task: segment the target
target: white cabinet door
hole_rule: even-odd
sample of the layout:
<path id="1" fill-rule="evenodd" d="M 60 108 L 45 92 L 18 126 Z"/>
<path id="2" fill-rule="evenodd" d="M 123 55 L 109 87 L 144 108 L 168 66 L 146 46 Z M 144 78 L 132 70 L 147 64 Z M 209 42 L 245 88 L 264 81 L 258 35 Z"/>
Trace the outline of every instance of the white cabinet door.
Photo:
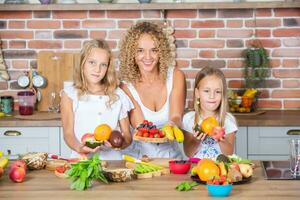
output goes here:
<path id="1" fill-rule="evenodd" d="M 243 158 L 247 158 L 248 157 L 247 142 L 247 127 L 239 127 L 237 133 L 236 132 L 235 149 L 235 154 L 238 155 Z"/>
<path id="2" fill-rule="evenodd" d="M 71 152 L 71 150 L 65 142 L 63 136 L 63 128 L 60 128 L 60 151 L 61 149 L 60 155 L 64 158 L 70 158 Z"/>
<path id="3" fill-rule="evenodd" d="M 287 135 L 287 131 L 294 129 L 300 129 L 300 127 L 248 127 L 248 158 L 255 160 L 288 160 L 289 150 L 288 141 L 293 138 L 300 138 L 300 136 L 291 136 Z"/>
<path id="4" fill-rule="evenodd" d="M 0 127 L 0 150 L 7 154 L 7 150 L 11 152 L 12 158 L 16 158 L 17 154 L 22 154 L 30 152 L 44 152 L 56 154 L 60 154 L 59 137 L 59 127 Z M 7 131 L 17 131 L 21 134 L 17 136 L 6 135 Z"/>

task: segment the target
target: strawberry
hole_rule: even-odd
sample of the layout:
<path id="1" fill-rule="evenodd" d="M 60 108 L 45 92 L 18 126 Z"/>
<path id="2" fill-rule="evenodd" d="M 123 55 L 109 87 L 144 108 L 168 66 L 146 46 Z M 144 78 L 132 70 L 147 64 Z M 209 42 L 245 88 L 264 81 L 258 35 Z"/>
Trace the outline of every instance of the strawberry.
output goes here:
<path id="1" fill-rule="evenodd" d="M 161 138 L 165 137 L 165 133 L 163 131 L 159 130 L 159 132 L 160 138 Z"/>
<path id="2" fill-rule="evenodd" d="M 143 136 L 143 132 L 139 130 L 138 129 L 137 136 L 143 137 L 141 136 Z"/>
<path id="3" fill-rule="evenodd" d="M 149 137 L 150 138 L 154 138 L 154 135 L 150 134 Z"/>
<path id="4" fill-rule="evenodd" d="M 213 181 L 214 186 L 215 185 L 220 185 L 220 181 L 215 179 Z"/>
<path id="5" fill-rule="evenodd" d="M 153 123 L 149 121 L 147 124 L 148 126 L 152 126 L 153 124 Z"/>
<path id="6" fill-rule="evenodd" d="M 149 132 L 151 134 L 155 134 L 159 132 L 159 130 L 157 129 L 150 129 Z"/>
<path id="7" fill-rule="evenodd" d="M 147 132 L 143 132 L 143 137 L 149 137 L 149 133 Z"/>
<path id="8" fill-rule="evenodd" d="M 147 125 L 148 124 L 148 120 L 143 120 L 143 124 Z"/>

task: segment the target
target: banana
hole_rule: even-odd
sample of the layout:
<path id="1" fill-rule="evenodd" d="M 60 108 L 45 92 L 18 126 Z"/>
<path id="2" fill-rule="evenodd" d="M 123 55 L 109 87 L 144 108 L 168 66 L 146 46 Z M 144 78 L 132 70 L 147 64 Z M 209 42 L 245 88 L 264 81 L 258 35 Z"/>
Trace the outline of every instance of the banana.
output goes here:
<path id="1" fill-rule="evenodd" d="M 175 139 L 173 130 L 172 126 L 168 125 L 164 125 L 162 128 L 162 130 L 165 134 L 168 139 L 168 140 L 173 141 Z"/>
<path id="2" fill-rule="evenodd" d="M 184 141 L 184 134 L 183 133 L 178 127 L 174 126 L 173 129 L 174 135 L 176 139 L 176 141 L 180 143 Z"/>
<path id="3" fill-rule="evenodd" d="M 3 152 L 1 150 L 0 153 L 0 159 L 3 155 Z"/>
<path id="4" fill-rule="evenodd" d="M 7 165 L 8 163 L 8 158 L 6 157 L 0 160 L 0 167 L 4 169 Z"/>
<path id="5" fill-rule="evenodd" d="M 244 92 L 243 96 L 249 97 L 250 98 L 254 98 L 255 94 L 256 96 L 257 90 L 253 88 L 249 89 L 248 89 Z"/>

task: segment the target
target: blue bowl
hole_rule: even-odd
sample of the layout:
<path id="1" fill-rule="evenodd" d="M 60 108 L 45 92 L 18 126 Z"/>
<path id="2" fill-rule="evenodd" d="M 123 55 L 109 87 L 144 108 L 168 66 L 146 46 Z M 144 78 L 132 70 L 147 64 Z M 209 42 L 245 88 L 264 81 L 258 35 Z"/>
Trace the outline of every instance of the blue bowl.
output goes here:
<path id="1" fill-rule="evenodd" d="M 232 184 L 224 185 L 215 185 L 207 184 L 207 188 L 210 195 L 214 197 L 224 197 L 229 196 L 230 193 L 233 187 L 233 185 Z"/>

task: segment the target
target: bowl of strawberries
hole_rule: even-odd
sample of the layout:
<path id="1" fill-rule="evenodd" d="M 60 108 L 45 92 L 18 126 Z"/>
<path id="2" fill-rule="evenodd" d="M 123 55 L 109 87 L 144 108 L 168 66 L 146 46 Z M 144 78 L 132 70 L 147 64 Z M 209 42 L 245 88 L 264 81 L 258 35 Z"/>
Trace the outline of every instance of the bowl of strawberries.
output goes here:
<path id="1" fill-rule="evenodd" d="M 225 197 L 229 196 L 231 192 L 233 187 L 232 182 L 230 179 L 225 176 L 215 176 L 214 178 L 208 181 L 207 180 L 207 185 L 208 193 L 213 197 Z"/>

